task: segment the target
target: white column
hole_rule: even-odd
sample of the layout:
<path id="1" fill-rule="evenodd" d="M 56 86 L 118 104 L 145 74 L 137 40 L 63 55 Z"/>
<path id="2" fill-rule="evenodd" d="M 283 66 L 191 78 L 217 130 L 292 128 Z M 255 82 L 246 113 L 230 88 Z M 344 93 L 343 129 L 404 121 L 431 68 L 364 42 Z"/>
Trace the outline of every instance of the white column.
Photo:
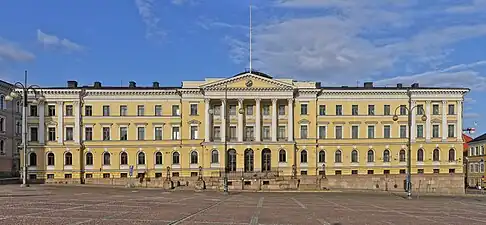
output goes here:
<path id="1" fill-rule="evenodd" d="M 431 108 L 430 110 L 431 105 L 431 101 L 426 101 L 426 105 L 425 106 L 426 110 L 425 111 L 427 119 L 425 126 L 425 131 L 426 141 L 430 141 L 431 137 Z"/>
<path id="2" fill-rule="evenodd" d="M 411 122 L 411 127 L 408 129 L 411 129 L 411 141 L 414 142 L 415 142 L 416 136 L 416 115 L 417 110 L 415 106 L 416 106 L 416 101 L 412 101 L 411 105 L 411 109 L 414 109 L 412 110 L 411 111 L 412 115 L 411 116 L 412 121 Z"/>
<path id="3" fill-rule="evenodd" d="M 272 128 L 271 126 L 272 132 L 271 130 L 272 137 L 272 141 L 276 142 L 277 140 L 277 128 L 278 130 L 277 123 L 277 99 L 272 99 Z"/>
<path id="4" fill-rule="evenodd" d="M 73 107 L 75 119 L 75 125 L 73 133 L 75 143 L 80 143 L 81 121 L 81 104 L 77 101 L 75 102 L 73 102 Z"/>
<path id="5" fill-rule="evenodd" d="M 448 134 L 447 114 L 447 110 L 446 105 L 447 107 L 447 101 L 443 100 L 442 103 L 442 115 L 441 113 L 442 117 L 442 140 L 445 141 L 447 140 Z"/>
<path id="6" fill-rule="evenodd" d="M 256 114 L 255 121 L 256 125 L 255 128 L 255 140 L 256 142 L 260 142 L 261 140 L 261 103 L 261 99 L 255 99 L 256 101 Z"/>
<path id="7" fill-rule="evenodd" d="M 205 142 L 210 142 L 210 126 L 211 128 L 210 120 L 210 116 L 211 116 L 209 112 L 210 110 L 210 99 L 205 99 L 205 124 L 204 122 L 205 130 Z"/>
<path id="8" fill-rule="evenodd" d="M 242 109 L 244 107 L 243 103 L 243 99 L 238 99 L 238 107 L 237 111 L 238 117 L 238 142 L 243 142 L 243 135 L 244 131 L 243 116 L 245 116 L 241 113 L 239 113 L 240 109 Z"/>
<path id="9" fill-rule="evenodd" d="M 57 106 L 58 119 L 57 124 L 58 122 L 58 143 L 62 144 L 64 141 L 64 125 L 63 121 L 64 115 L 64 106 L 63 102 L 59 101 L 61 102 L 57 102 Z"/>
<path id="10" fill-rule="evenodd" d="M 45 145 L 45 106 L 44 102 L 40 102 L 38 105 L 39 124 L 38 125 L 38 136 L 39 144 L 43 145 L 44 143 Z"/>
<path id="11" fill-rule="evenodd" d="M 293 99 L 291 98 L 289 99 L 288 100 L 288 114 L 287 118 L 288 122 L 287 128 L 289 130 L 287 131 L 288 141 L 291 142 L 294 140 L 293 137 Z"/>
<path id="12" fill-rule="evenodd" d="M 457 111 L 457 115 L 456 134 L 457 140 L 462 142 L 463 141 L 462 138 L 462 112 L 463 114 L 462 106 L 463 102 L 461 101 L 457 101 L 457 105 L 456 109 Z"/>
<path id="13" fill-rule="evenodd" d="M 226 109 L 226 100 L 224 99 L 222 99 L 221 102 L 222 103 L 220 111 L 221 124 L 220 131 L 221 140 L 223 143 L 226 139 Z"/>

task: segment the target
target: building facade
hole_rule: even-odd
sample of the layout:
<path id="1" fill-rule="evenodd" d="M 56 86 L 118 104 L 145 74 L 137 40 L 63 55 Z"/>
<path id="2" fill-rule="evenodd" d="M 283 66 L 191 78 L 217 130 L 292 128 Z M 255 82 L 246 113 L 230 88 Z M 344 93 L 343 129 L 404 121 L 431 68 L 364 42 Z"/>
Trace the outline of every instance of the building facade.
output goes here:
<path id="1" fill-rule="evenodd" d="M 76 82 L 70 81 L 67 87 L 42 89 L 47 101 L 40 105 L 31 105 L 29 109 L 29 178 L 51 182 L 74 182 L 124 184 L 132 177 L 145 177 L 145 185 L 158 185 L 160 180 L 174 180 L 179 185 L 194 185 L 197 180 L 204 180 L 206 188 L 220 188 L 226 161 L 230 188 L 291 188 L 308 186 L 322 188 L 393 188 L 403 190 L 403 180 L 406 169 L 407 119 L 408 89 L 412 97 L 412 174 L 418 174 L 414 188 L 439 188 L 430 185 L 451 186 L 451 180 L 459 180 L 456 188 L 464 188 L 462 157 L 462 100 L 469 89 L 447 88 L 405 87 L 399 84 L 395 87 L 375 87 L 369 82 L 363 87 L 323 87 L 317 82 L 303 82 L 290 79 L 276 79 L 259 72 L 244 72 L 229 78 L 208 78 L 202 81 L 183 81 L 181 87 L 160 87 L 156 81 L 152 87 L 137 87 L 133 81 L 128 87 L 105 87 L 97 81 L 93 86 L 78 87 Z M 428 117 L 426 121 L 421 120 L 423 113 Z M 395 122 L 392 118 L 396 113 L 399 119 Z"/>
<path id="2" fill-rule="evenodd" d="M 485 155 L 486 141 L 486 133 L 475 138 L 468 143 L 468 148 L 469 146 L 468 152 L 467 165 L 468 169 L 467 174 L 467 185 L 470 187 L 475 187 L 479 186 L 484 187 L 485 167 L 486 153 Z"/>
<path id="3" fill-rule="evenodd" d="M 3 81 L 0 81 L 0 177 L 8 177 L 17 175 L 20 161 L 19 156 L 18 147 L 21 143 L 21 134 L 22 130 L 21 123 L 21 101 L 6 101 L 5 97 L 14 89 L 13 85 Z"/>

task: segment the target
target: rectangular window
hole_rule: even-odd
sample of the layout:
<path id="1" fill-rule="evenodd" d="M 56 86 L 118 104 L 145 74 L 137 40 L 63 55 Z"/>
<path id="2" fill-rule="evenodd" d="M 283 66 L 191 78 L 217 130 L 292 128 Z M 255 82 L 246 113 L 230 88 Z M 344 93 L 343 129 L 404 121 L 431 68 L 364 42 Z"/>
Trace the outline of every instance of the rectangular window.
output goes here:
<path id="1" fill-rule="evenodd" d="M 300 130 L 300 135 L 301 139 L 307 139 L 308 135 L 308 129 L 307 125 L 301 125 Z"/>
<path id="2" fill-rule="evenodd" d="M 121 105 L 120 108 L 120 116 L 127 116 L 128 112 L 127 107 L 126 105 Z"/>
<path id="3" fill-rule="evenodd" d="M 155 135 L 154 139 L 157 140 L 162 140 L 163 138 L 163 128 L 161 127 L 155 127 L 154 132 L 154 137 Z"/>
<path id="4" fill-rule="evenodd" d="M 126 127 L 120 127 L 120 140 L 128 140 L 128 128 Z"/>
<path id="5" fill-rule="evenodd" d="M 368 134 L 368 138 L 370 139 L 375 138 L 375 126 L 368 126 L 367 132 Z"/>
<path id="6" fill-rule="evenodd" d="M 278 111 L 278 115 L 285 115 L 285 105 L 279 105 Z"/>
<path id="7" fill-rule="evenodd" d="M 358 139 L 359 131 L 359 127 L 357 126 L 352 126 L 352 139 Z"/>
<path id="8" fill-rule="evenodd" d="M 407 109 L 405 105 L 400 105 L 400 115 L 407 115 Z"/>
<path id="9" fill-rule="evenodd" d="M 145 127 L 138 127 L 137 130 L 137 135 L 138 133 L 137 138 L 139 140 L 145 140 Z"/>
<path id="10" fill-rule="evenodd" d="M 246 109 L 246 115 L 250 116 L 253 115 L 253 109 L 254 109 L 253 105 L 247 105 L 246 107 L 247 111 Z"/>
<path id="11" fill-rule="evenodd" d="M 432 136 L 434 138 L 439 138 L 439 125 L 433 125 Z"/>
<path id="12" fill-rule="evenodd" d="M 245 131 L 245 140 L 248 141 L 253 141 L 254 139 L 254 127 L 252 126 L 246 126 L 245 129 L 246 133 Z"/>
<path id="13" fill-rule="evenodd" d="M 270 115 L 270 109 L 269 105 L 263 105 L 263 115 L 266 116 Z"/>
<path id="14" fill-rule="evenodd" d="M 319 105 L 319 115 L 322 116 L 326 115 L 326 105 Z"/>
<path id="15" fill-rule="evenodd" d="M 281 139 L 285 139 L 286 127 L 284 126 L 279 126 L 278 129 L 278 139 L 283 140 Z"/>
<path id="16" fill-rule="evenodd" d="M 318 130 L 319 134 L 319 139 L 325 139 L 326 137 L 326 126 L 319 126 Z"/>
<path id="17" fill-rule="evenodd" d="M 221 115 L 221 105 L 215 105 L 214 107 L 213 105 L 214 111 L 214 115 L 218 116 Z"/>
<path id="18" fill-rule="evenodd" d="M 66 135 L 65 138 L 66 141 L 73 141 L 73 134 L 74 128 L 72 127 L 66 127 L 65 134 Z"/>
<path id="19" fill-rule="evenodd" d="M 179 105 L 172 105 L 172 116 L 179 116 L 180 114 Z"/>
<path id="20" fill-rule="evenodd" d="M 335 129 L 335 138 L 338 139 L 342 139 L 343 137 L 342 126 L 336 126 Z"/>
<path id="21" fill-rule="evenodd" d="M 237 107 L 236 105 L 229 105 L 229 115 L 236 115 Z"/>
<path id="22" fill-rule="evenodd" d="M 144 116 L 145 114 L 145 109 L 144 105 L 138 105 L 137 108 L 137 116 Z"/>
<path id="23" fill-rule="evenodd" d="M 190 114 L 191 116 L 195 116 L 198 115 L 198 106 L 195 102 L 194 104 L 190 104 Z"/>
<path id="24" fill-rule="evenodd" d="M 301 115 L 307 115 L 308 113 L 308 105 L 306 104 L 301 104 Z"/>
<path id="25" fill-rule="evenodd" d="M 219 126 L 215 126 L 213 129 L 213 139 L 216 140 L 221 140 L 221 131 Z"/>
<path id="26" fill-rule="evenodd" d="M 103 108 L 103 116 L 110 116 L 110 106 L 106 105 L 104 105 Z"/>
<path id="27" fill-rule="evenodd" d="M 336 105 L 336 115 L 342 115 L 343 114 L 342 109 L 342 105 Z"/>
<path id="28" fill-rule="evenodd" d="M 38 116 L 37 107 L 37 105 L 31 105 L 30 108 L 30 116 Z"/>
<path id="29" fill-rule="evenodd" d="M 102 130 L 103 136 L 103 140 L 105 141 L 110 140 L 110 128 L 108 127 L 103 127 Z"/>
<path id="30" fill-rule="evenodd" d="M 190 129 L 190 136 L 191 140 L 195 140 L 198 139 L 198 127 L 196 126 L 191 126 Z"/>
<path id="31" fill-rule="evenodd" d="M 34 142 L 37 141 L 38 141 L 38 128 L 36 127 L 31 127 L 30 130 L 30 141 Z"/>
<path id="32" fill-rule="evenodd" d="M 391 136 L 391 126 L 389 125 L 385 125 L 384 128 L 384 138 L 390 138 Z"/>
<path id="33" fill-rule="evenodd" d="M 172 127 L 172 140 L 178 140 L 180 137 L 180 128 L 178 127 Z"/>
<path id="34" fill-rule="evenodd" d="M 400 125 L 400 138 L 406 138 L 407 136 L 407 126 L 405 125 Z"/>
<path id="35" fill-rule="evenodd" d="M 453 124 L 449 124 L 448 127 L 448 137 L 450 138 L 455 137 L 455 125 Z"/>
<path id="36" fill-rule="evenodd" d="M 433 107 L 433 115 L 439 115 L 440 111 L 439 110 L 439 105 L 438 104 L 434 104 Z"/>
<path id="37" fill-rule="evenodd" d="M 85 127 L 85 140 L 87 141 L 91 141 L 92 139 L 93 132 L 92 131 L 92 127 Z"/>
<path id="38" fill-rule="evenodd" d="M 162 116 L 162 105 L 155 105 L 154 110 L 155 116 Z"/>
<path id="39" fill-rule="evenodd" d="M 48 116 L 55 116 L 56 114 L 56 106 L 54 105 L 48 105 Z M 37 108 L 37 106 L 34 107 Z"/>
<path id="40" fill-rule="evenodd" d="M 390 115 L 391 113 L 390 114 L 391 109 L 390 111 L 390 105 L 384 105 L 384 115 Z"/>
<path id="41" fill-rule="evenodd" d="M 73 116 L 73 105 L 66 105 L 66 109 L 65 116 Z"/>
<path id="42" fill-rule="evenodd" d="M 229 133 L 230 140 L 236 140 L 236 136 L 237 134 L 236 130 L 236 126 L 230 126 Z"/>
<path id="43" fill-rule="evenodd" d="M 55 141 L 56 139 L 56 128 L 54 127 L 49 127 L 48 130 L 48 141 Z"/>
<path id="44" fill-rule="evenodd" d="M 368 105 L 368 115 L 375 115 L 375 106 L 373 105 Z"/>
<path id="45" fill-rule="evenodd" d="M 352 115 L 358 115 L 359 114 L 359 110 L 358 105 L 352 105 Z"/>
<path id="46" fill-rule="evenodd" d="M 417 126 L 417 138 L 423 138 L 424 136 L 423 127 L 424 129 L 423 125 L 419 124 Z"/>
<path id="47" fill-rule="evenodd" d="M 92 106 L 88 105 L 86 106 L 85 107 L 85 116 L 92 116 Z"/>
<path id="48" fill-rule="evenodd" d="M 270 126 L 263 126 L 262 139 L 266 140 L 270 139 Z"/>
<path id="49" fill-rule="evenodd" d="M 451 115 L 455 115 L 455 105 L 453 104 L 449 104 L 448 107 L 448 114 Z"/>
<path id="50" fill-rule="evenodd" d="M 424 111 L 423 104 L 419 104 L 418 106 L 417 104 L 416 110 L 416 114 L 419 115 L 423 115 L 424 113 Z"/>

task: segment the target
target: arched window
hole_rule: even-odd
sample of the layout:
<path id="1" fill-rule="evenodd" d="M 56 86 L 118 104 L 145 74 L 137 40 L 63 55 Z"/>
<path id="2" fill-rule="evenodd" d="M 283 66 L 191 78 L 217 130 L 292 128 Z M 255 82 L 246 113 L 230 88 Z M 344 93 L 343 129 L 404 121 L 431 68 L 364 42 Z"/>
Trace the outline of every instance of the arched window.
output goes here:
<path id="1" fill-rule="evenodd" d="M 138 164 L 140 165 L 144 165 L 145 163 L 145 153 L 143 152 L 139 152 L 138 155 Z"/>
<path id="2" fill-rule="evenodd" d="M 65 153 L 65 165 L 72 165 L 72 154 L 70 152 L 66 152 L 68 153 Z"/>
<path id="3" fill-rule="evenodd" d="M 324 163 L 325 161 L 325 151 L 323 150 L 321 150 L 318 155 L 318 162 L 320 163 Z"/>
<path id="4" fill-rule="evenodd" d="M 111 160 L 111 156 L 109 152 L 104 152 L 103 155 L 103 165 L 111 165 L 110 158 Z"/>
<path id="5" fill-rule="evenodd" d="M 213 151 L 212 149 L 211 156 L 211 163 L 219 163 L 219 153 L 215 148 Z"/>
<path id="6" fill-rule="evenodd" d="M 390 162 L 390 151 L 387 149 L 385 149 L 383 155 L 383 162 Z"/>
<path id="7" fill-rule="evenodd" d="M 353 150 L 351 154 L 351 162 L 353 163 L 357 163 L 358 161 L 358 152 L 357 150 Z"/>
<path id="8" fill-rule="evenodd" d="M 286 162 L 286 151 L 284 149 L 280 149 L 279 152 L 279 162 Z"/>
<path id="9" fill-rule="evenodd" d="M 197 151 L 192 151 L 190 155 L 191 156 L 190 159 L 190 163 L 193 164 L 198 164 L 198 155 Z"/>
<path id="10" fill-rule="evenodd" d="M 370 149 L 367 154 L 367 162 L 374 162 L 374 154 L 373 150 Z"/>
<path id="11" fill-rule="evenodd" d="M 433 161 L 439 161 L 440 159 L 440 154 L 439 149 L 435 148 L 437 149 L 434 149 L 433 154 Z"/>
<path id="12" fill-rule="evenodd" d="M 50 166 L 54 166 L 55 164 L 55 158 L 54 153 L 50 152 L 51 153 L 48 153 L 47 157 L 48 161 L 47 159 L 47 165 Z"/>
<path id="13" fill-rule="evenodd" d="M 157 152 L 155 155 L 155 164 L 158 165 L 162 165 L 163 163 L 162 153 L 161 152 Z"/>
<path id="14" fill-rule="evenodd" d="M 480 173 L 484 173 L 485 171 L 485 166 L 484 162 L 481 162 L 480 165 Z"/>
<path id="15" fill-rule="evenodd" d="M 307 163 L 307 151 L 306 150 L 302 150 L 301 153 L 301 163 Z"/>
<path id="16" fill-rule="evenodd" d="M 93 154 L 90 152 L 89 151 L 86 155 L 86 165 L 93 165 Z"/>
<path id="17" fill-rule="evenodd" d="M 451 162 L 455 161 L 455 151 L 452 147 L 449 151 L 449 162 Z"/>
<path id="18" fill-rule="evenodd" d="M 173 153 L 172 164 L 179 164 L 180 162 L 180 154 L 177 152 L 175 152 Z"/>
<path id="19" fill-rule="evenodd" d="M 32 152 L 31 154 L 30 152 L 29 159 L 29 165 L 32 166 L 36 166 L 37 164 L 37 157 L 36 153 Z"/>
<path id="20" fill-rule="evenodd" d="M 399 153 L 399 161 L 401 162 L 405 162 L 406 160 L 406 154 L 404 149 L 401 149 Z"/>
<path id="21" fill-rule="evenodd" d="M 417 161 L 419 162 L 423 162 L 424 160 L 424 151 L 423 149 L 419 149 L 417 152 Z"/>
<path id="22" fill-rule="evenodd" d="M 120 165 L 127 165 L 128 163 L 128 154 L 126 152 L 122 152 L 120 155 Z"/>
<path id="23" fill-rule="evenodd" d="M 335 155 L 335 163 L 341 163 L 342 161 L 342 154 L 341 150 L 336 150 Z"/>

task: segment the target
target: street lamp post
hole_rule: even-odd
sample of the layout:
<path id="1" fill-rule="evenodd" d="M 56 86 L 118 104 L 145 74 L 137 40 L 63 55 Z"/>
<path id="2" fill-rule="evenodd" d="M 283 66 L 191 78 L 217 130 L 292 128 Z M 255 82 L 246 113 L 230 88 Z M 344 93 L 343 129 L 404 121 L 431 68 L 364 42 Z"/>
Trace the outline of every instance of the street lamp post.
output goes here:
<path id="1" fill-rule="evenodd" d="M 411 90 L 407 89 L 408 102 L 408 106 L 404 106 L 407 111 L 408 132 L 407 153 L 407 172 L 406 183 L 407 199 L 411 199 L 412 192 L 411 177 L 411 148 L 412 131 L 412 116 L 413 110 L 418 106 L 412 106 L 412 101 Z M 396 112 L 402 106 L 398 106 L 395 110 L 393 117 L 393 121 L 398 121 L 398 116 Z M 422 110 L 421 114 L 422 114 L 421 120 L 425 122 L 427 119 L 426 115 L 425 115 Z"/>
<path id="2" fill-rule="evenodd" d="M 14 89 L 5 99 L 8 101 L 12 101 L 17 98 L 22 99 L 22 120 L 23 134 L 22 138 L 23 150 L 23 160 L 22 179 L 22 183 L 21 187 L 28 187 L 29 185 L 27 182 L 27 141 L 27 117 L 28 95 L 28 91 L 33 91 L 35 99 L 32 102 L 33 104 L 37 104 L 45 101 L 45 98 L 40 87 L 36 85 L 32 85 L 28 86 L 27 81 L 27 71 L 25 71 L 24 78 L 24 83 L 18 82 L 15 83 L 14 86 L 16 89 L 20 89 L 22 90 L 21 94 L 20 92 Z"/>

